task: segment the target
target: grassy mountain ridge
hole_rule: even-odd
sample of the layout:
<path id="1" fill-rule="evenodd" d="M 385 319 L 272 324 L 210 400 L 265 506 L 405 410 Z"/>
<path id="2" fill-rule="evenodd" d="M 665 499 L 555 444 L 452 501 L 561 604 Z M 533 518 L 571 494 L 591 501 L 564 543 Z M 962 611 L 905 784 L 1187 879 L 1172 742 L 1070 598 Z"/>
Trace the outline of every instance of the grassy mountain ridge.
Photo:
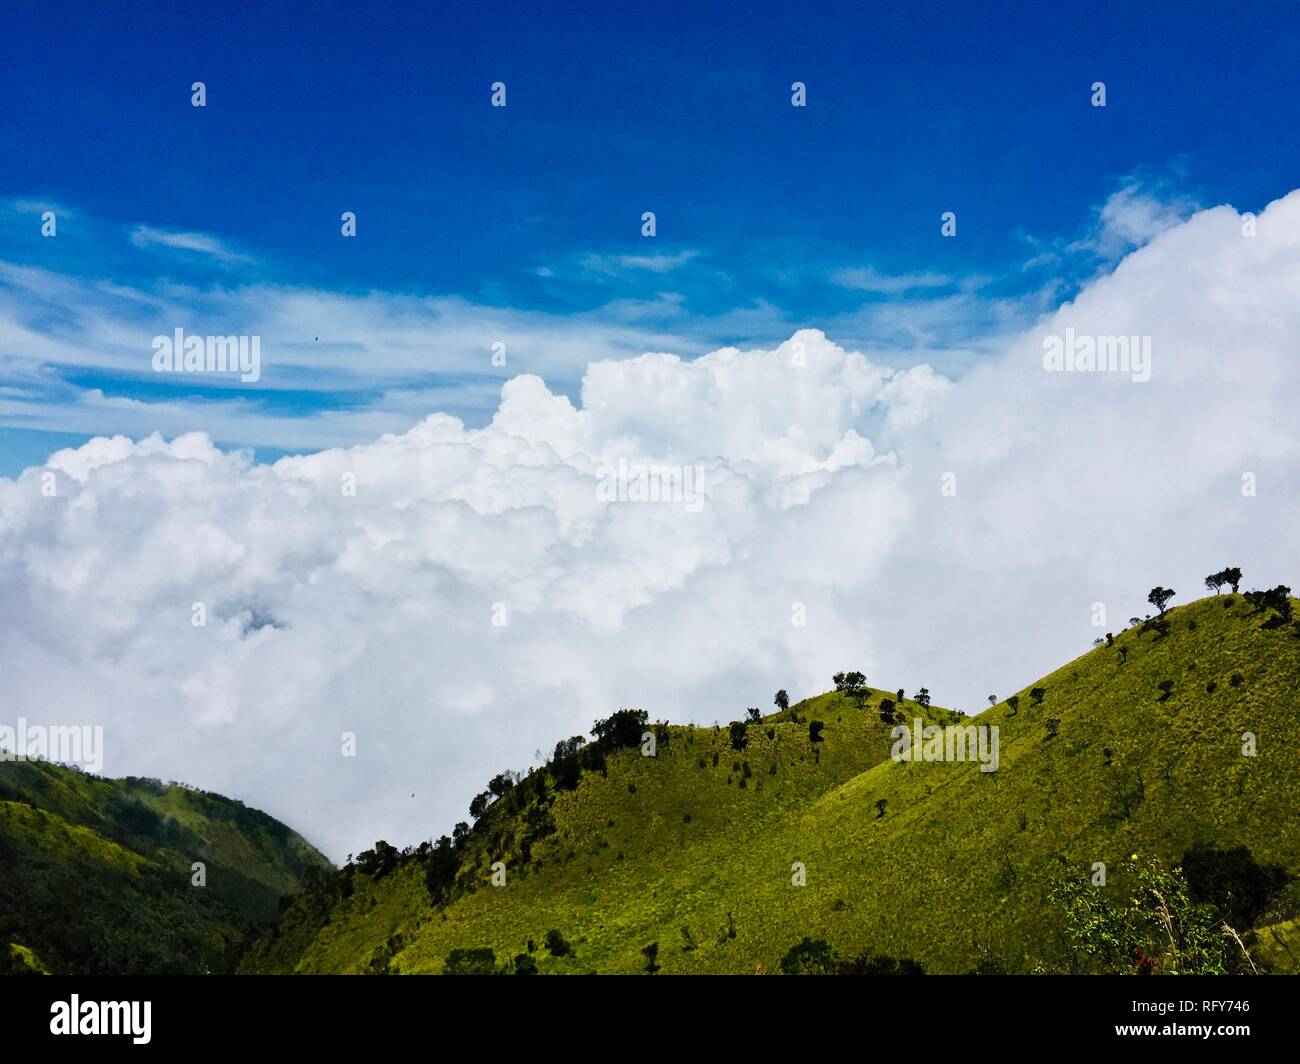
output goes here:
<path id="1" fill-rule="evenodd" d="M 1236 594 L 1210 597 L 1141 622 L 972 719 L 906 700 L 894 719 L 998 726 L 1000 765 L 995 773 L 967 763 L 892 760 L 890 726 L 880 716 L 884 691 L 821 694 L 746 727 L 738 750 L 730 729 L 657 725 L 656 756 L 644 757 L 634 742 L 601 750 L 573 781 L 560 754 L 549 768 L 503 784 L 500 797 L 459 830 L 454 850 L 375 851 L 288 906 L 274 931 L 253 945 L 240 970 L 252 972 L 440 972 L 456 950 L 492 950 L 496 963 L 526 954 L 542 973 L 646 971 L 648 961 L 666 973 L 776 971 L 787 950 L 805 935 L 825 940 L 845 957 L 867 951 L 914 958 L 931 971 L 1065 971 L 1083 967 L 1049 895 L 1059 870 L 1089 871 L 1104 862 L 1115 897 L 1130 887 L 1125 859 L 1140 853 L 1172 866 L 1195 847 L 1216 853 L 1246 846 L 1254 859 L 1292 877 L 1300 872 L 1299 640 L 1286 595 L 1271 602 Z M 1293 884 L 1259 913 L 1261 951 L 1285 968 L 1300 897 Z M 551 929 L 572 948 L 545 948 Z M 505 885 L 490 885 L 497 861 L 504 865 Z M 825 724 L 816 743 L 809 734 L 813 720 Z"/>
<path id="2" fill-rule="evenodd" d="M 146 779 L 110 780 L 42 761 L 4 761 L 0 763 L 0 968 L 86 974 L 220 972 L 234 969 L 249 932 L 275 918 L 281 897 L 300 890 L 305 879 L 331 868 L 327 860 L 289 828 L 265 814 L 222 796 Z M 193 862 L 205 864 L 206 886 L 192 885 Z"/>

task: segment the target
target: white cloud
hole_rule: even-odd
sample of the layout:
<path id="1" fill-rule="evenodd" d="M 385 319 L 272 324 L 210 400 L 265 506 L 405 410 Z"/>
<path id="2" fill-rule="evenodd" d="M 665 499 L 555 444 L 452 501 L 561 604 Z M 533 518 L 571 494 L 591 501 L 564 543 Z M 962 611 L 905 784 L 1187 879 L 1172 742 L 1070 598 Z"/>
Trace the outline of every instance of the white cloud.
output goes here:
<path id="1" fill-rule="evenodd" d="M 806 330 L 773 350 L 721 349 L 691 362 L 666 353 L 592 362 L 574 403 L 529 374 L 506 382 L 493 423 L 478 431 L 437 413 L 404 432 L 263 467 L 212 447 L 205 436 L 100 439 L 50 458 L 59 494 L 43 497 L 40 468 L 0 484 L 0 670 L 6 675 L 0 719 L 106 724 L 108 771 L 182 777 L 268 808 L 340 856 L 384 836 L 401 843 L 446 830 L 486 779 L 623 705 L 678 720 L 733 720 L 783 686 L 797 697 L 824 689 L 835 670 L 860 667 L 881 686 L 929 687 L 937 701 L 975 710 L 989 691 L 1008 694 L 1088 647 L 1093 602 L 1106 603 L 1110 630 L 1144 607 L 1146 588 L 1163 582 L 1190 600 L 1208 571 L 1239 563 L 1252 583 L 1295 582 L 1293 533 L 1300 518 L 1300 443 L 1294 413 L 1300 394 L 1300 191 L 1262 212 L 1255 238 L 1243 237 L 1235 211 L 1218 207 L 1160 232 L 1106 275 L 954 383 L 925 366 L 899 372 Z M 1043 372 L 1042 337 L 1065 330 L 1152 337 L 1153 378 Z M 602 502 L 600 480 L 620 460 L 704 468 L 705 505 Z M 358 734 L 358 758 L 339 757 L 342 732 Z M 208 627 L 190 625 L 193 602 L 207 604 Z M 1257 497 L 1238 490 L 1245 471 L 1257 474 Z M 506 605 L 509 626 L 492 626 L 494 603 Z M 807 609 L 807 627 L 791 625 L 793 603 Z M 940 493 L 947 472 L 956 474 L 957 496 Z M 344 474 L 356 475 L 356 497 L 341 492 Z"/>
<path id="2" fill-rule="evenodd" d="M 953 279 L 945 275 L 928 272 L 920 272 L 897 275 L 884 274 L 872 267 L 866 267 L 841 269 L 832 274 L 832 282 L 842 287 L 874 293 L 896 295 L 920 289 L 930 289 L 947 287 L 953 284 Z"/>
<path id="3" fill-rule="evenodd" d="M 207 234 L 161 230 L 140 224 L 132 231 L 131 242 L 141 248 L 158 247 L 193 252 L 211 257 L 223 263 L 249 263 L 253 261 L 250 257 L 230 250 L 220 239 Z"/>
<path id="4" fill-rule="evenodd" d="M 642 271 L 660 274 L 671 272 L 690 262 L 698 255 L 697 251 L 687 249 L 677 253 L 663 253 L 638 255 L 622 254 L 589 254 L 582 257 L 579 263 L 585 270 L 614 276 L 619 276 Z"/>
<path id="5" fill-rule="evenodd" d="M 1111 194 L 1097 211 L 1097 215 L 1089 234 L 1069 247 L 1070 251 L 1086 250 L 1108 261 L 1112 261 L 1149 242 L 1162 233 L 1182 223 L 1198 208 L 1196 202 L 1184 196 L 1171 195 L 1163 188 L 1153 188 L 1137 178 L 1130 178 Z"/>

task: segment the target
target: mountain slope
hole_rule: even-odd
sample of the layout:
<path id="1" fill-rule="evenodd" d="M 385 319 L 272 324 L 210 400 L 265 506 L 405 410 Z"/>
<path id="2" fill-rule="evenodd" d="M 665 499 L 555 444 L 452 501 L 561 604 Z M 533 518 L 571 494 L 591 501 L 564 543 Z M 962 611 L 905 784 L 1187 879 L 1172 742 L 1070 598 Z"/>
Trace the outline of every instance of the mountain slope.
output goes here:
<path id="1" fill-rule="evenodd" d="M 322 874 L 331 867 L 324 857 L 283 824 L 236 801 L 179 786 L 141 779 L 109 780 L 43 761 L 0 762 L 0 967 L 83 974 L 217 972 L 233 970 L 249 932 L 274 918 L 281 897 L 301 889 L 305 877 Z M 194 862 L 205 865 L 206 886 L 192 885 Z"/>
<path id="2" fill-rule="evenodd" d="M 844 956 L 866 951 L 913 957 L 931 971 L 1066 969 L 1072 963 L 1048 891 L 1061 861 L 1084 872 L 1104 861 L 1115 889 L 1125 889 L 1124 859 L 1136 852 L 1173 864 L 1196 845 L 1218 851 L 1247 846 L 1255 861 L 1300 873 L 1299 640 L 1292 624 L 1265 627 L 1268 612 L 1236 595 L 1213 597 L 1168 612 L 1157 629 L 1137 625 L 1019 693 L 1017 710 L 1004 701 L 965 722 L 1000 728 L 1000 767 L 990 774 L 969 763 L 893 761 L 875 690 L 862 707 L 844 692 L 821 695 L 749 727 L 744 750 L 733 750 L 728 729 L 664 727 L 655 758 L 630 748 L 601 752 L 605 770 L 584 772 L 575 790 L 563 789 L 553 771 L 524 779 L 486 810 L 457 846 L 455 886 L 431 893 L 425 883 L 442 883 L 427 848 L 404 856 L 376 851 L 288 907 L 277 929 L 249 951 L 243 971 L 438 972 L 453 950 L 492 949 L 497 963 L 530 951 L 541 972 L 645 971 L 644 947 L 658 943 L 655 962 L 663 972 L 773 972 L 788 949 L 806 935 L 825 939 Z M 908 701 L 901 715 L 949 722 L 953 715 Z M 1294 916 L 1294 887 L 1269 910 L 1278 923 Z M 541 943 L 552 928 L 573 948 L 557 957 Z M 506 863 L 505 886 L 490 886 L 491 864 Z M 821 743 L 809 742 L 809 720 L 825 722 Z M 791 885 L 796 861 L 806 867 L 806 886 Z M 1242 753 L 1248 731 L 1258 745 L 1252 757 Z"/>

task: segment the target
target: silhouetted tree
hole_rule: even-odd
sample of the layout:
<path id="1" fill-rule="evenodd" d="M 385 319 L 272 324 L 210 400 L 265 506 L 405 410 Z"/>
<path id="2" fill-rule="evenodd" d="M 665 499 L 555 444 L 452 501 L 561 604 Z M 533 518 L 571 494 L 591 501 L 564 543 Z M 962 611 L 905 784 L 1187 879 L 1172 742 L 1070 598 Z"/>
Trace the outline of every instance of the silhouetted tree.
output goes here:
<path id="1" fill-rule="evenodd" d="M 1034 701 L 1035 705 L 1041 705 L 1047 692 L 1045 688 L 1040 687 L 1036 687 L 1030 690 L 1031 697 Z"/>
<path id="2" fill-rule="evenodd" d="M 503 796 L 516 785 L 520 778 L 520 774 L 510 771 L 505 771 L 490 779 L 488 786 L 488 791 L 493 797 L 498 799 Z"/>
<path id="3" fill-rule="evenodd" d="M 1007 703 L 1011 710 L 1011 716 L 1017 715 L 1020 700 L 1018 695 L 1008 696 Z"/>
<path id="4" fill-rule="evenodd" d="M 639 746 L 648 721 L 648 713 L 644 710 L 621 709 L 607 718 L 596 721 L 593 726 L 592 733 L 603 750 L 610 751 L 621 748 Z"/>
<path id="5" fill-rule="evenodd" d="M 809 726 L 809 739 L 811 743 L 819 743 L 824 741 L 821 735 L 821 733 L 824 728 L 824 722 L 817 720 L 812 720 Z"/>
<path id="6" fill-rule="evenodd" d="M 781 689 L 776 694 L 774 701 L 779 710 L 783 712 L 789 709 L 789 696 L 785 690 Z"/>
<path id="7" fill-rule="evenodd" d="M 867 694 L 866 677 L 862 672 L 858 671 L 836 673 L 834 677 L 836 690 L 854 698 L 860 709 Z"/>
<path id="8" fill-rule="evenodd" d="M 913 700 L 924 707 L 929 707 L 931 698 L 927 688 L 923 687 L 918 691 Z"/>
<path id="9" fill-rule="evenodd" d="M 747 733 L 748 723 L 744 721 L 739 721 L 730 723 L 730 742 L 733 749 L 738 751 L 746 748 L 747 744 Z"/>
<path id="10" fill-rule="evenodd" d="M 747 711 L 750 724 L 751 723 L 759 723 L 762 719 L 762 715 L 760 709 L 756 707 L 750 707 Z"/>
<path id="11" fill-rule="evenodd" d="M 1233 593 L 1238 593 L 1240 582 L 1242 576 L 1241 569 L 1237 567 L 1230 567 L 1206 577 L 1205 582 L 1206 587 L 1214 590 L 1217 594 L 1225 584 L 1230 585 Z"/>
<path id="12" fill-rule="evenodd" d="M 1162 617 L 1163 617 L 1166 611 L 1166 606 L 1168 602 L 1176 593 L 1174 590 L 1165 588 L 1161 586 L 1157 586 L 1150 591 L 1147 600 L 1150 604 L 1156 607 Z"/>
<path id="13" fill-rule="evenodd" d="M 558 929 L 551 929 L 546 934 L 544 940 L 544 946 L 553 957 L 563 957 L 572 954 L 572 948 Z"/>
<path id="14" fill-rule="evenodd" d="M 1279 585 L 1269 590 L 1247 592 L 1245 597 L 1257 613 L 1270 609 L 1275 611 L 1262 627 L 1266 629 L 1270 629 L 1290 624 L 1292 619 L 1293 609 L 1290 599 L 1290 588 L 1285 585 Z"/>

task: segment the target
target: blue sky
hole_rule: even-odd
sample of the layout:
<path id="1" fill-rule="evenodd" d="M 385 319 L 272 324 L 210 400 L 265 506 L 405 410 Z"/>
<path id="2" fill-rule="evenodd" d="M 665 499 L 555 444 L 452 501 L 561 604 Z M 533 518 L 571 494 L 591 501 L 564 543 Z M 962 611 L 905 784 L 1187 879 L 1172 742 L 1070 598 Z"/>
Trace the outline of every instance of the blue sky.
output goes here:
<path id="1" fill-rule="evenodd" d="M 834 340 L 961 375 L 994 337 L 1053 307 L 1144 236 L 1107 225 L 1097 212 L 1119 192 L 1154 225 L 1205 203 L 1257 210 L 1292 188 L 1300 168 L 1300 36 L 1295 5 L 1000 4 L 322 5 L 156 5 L 15 3 L 0 12 L 0 476 L 99 433 L 206 429 L 222 444 L 256 447 L 259 458 L 363 439 L 443 408 L 476 423 L 490 416 L 503 377 L 533 371 L 573 395 L 587 360 L 657 348 L 694 356 L 722 344 L 773 344 L 804 324 L 824 328 Z M 262 331 L 269 370 L 255 388 L 151 373 L 147 338 L 181 324 L 193 332 Z M 494 338 L 509 337 L 509 368 L 491 367 L 486 355 Z M 40 208 L 59 213 L 58 238 L 40 236 Z M 941 212 L 957 212 L 958 237 L 939 236 Z M 339 215 L 357 212 L 358 237 L 340 237 Z M 790 106 L 791 82 L 807 83 L 808 107 Z M 506 82 L 508 107 L 489 106 L 492 82 Z M 193 81 L 207 83 L 208 107 L 189 105 Z M 641 212 L 657 213 L 658 235 L 640 236 Z M 1092 82 L 1106 82 L 1107 107 L 1089 105 Z"/>

